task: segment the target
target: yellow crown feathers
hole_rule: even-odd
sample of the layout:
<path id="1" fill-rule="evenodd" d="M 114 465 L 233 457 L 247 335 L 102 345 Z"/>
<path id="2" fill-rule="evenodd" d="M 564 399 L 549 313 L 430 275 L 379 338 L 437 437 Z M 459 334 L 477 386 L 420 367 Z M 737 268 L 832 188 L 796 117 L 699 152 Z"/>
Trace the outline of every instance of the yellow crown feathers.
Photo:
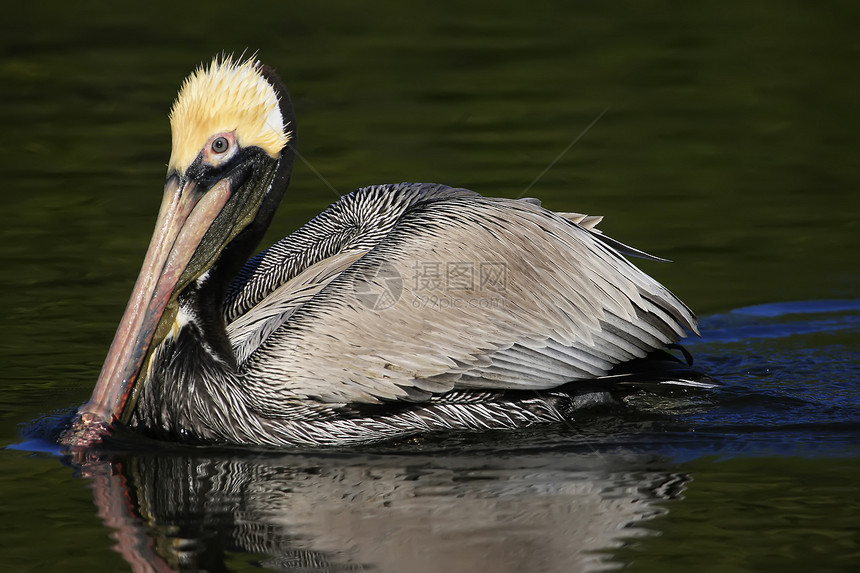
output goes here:
<path id="1" fill-rule="evenodd" d="M 235 131 L 240 147 L 258 146 L 275 159 L 290 139 L 279 106 L 278 97 L 273 87 L 262 75 L 260 62 L 252 59 L 234 62 L 232 56 L 214 59 L 209 66 L 202 65 L 185 80 L 170 113 L 172 136 L 172 150 L 168 170 L 184 173 L 200 152 L 211 136 L 217 133 Z"/>

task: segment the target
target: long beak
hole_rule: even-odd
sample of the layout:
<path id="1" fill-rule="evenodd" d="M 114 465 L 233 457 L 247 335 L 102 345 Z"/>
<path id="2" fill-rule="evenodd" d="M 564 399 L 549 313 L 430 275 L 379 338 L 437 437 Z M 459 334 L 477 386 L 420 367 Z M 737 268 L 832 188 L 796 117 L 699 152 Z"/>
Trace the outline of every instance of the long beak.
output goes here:
<path id="1" fill-rule="evenodd" d="M 139 276 L 89 402 L 78 409 L 79 418 L 64 440 L 69 445 L 86 445 L 99 441 L 102 435 L 117 421 L 126 422 L 133 408 L 127 408 L 136 382 L 152 351 L 164 338 L 175 320 L 177 293 L 206 269 L 188 269 L 189 263 L 207 231 L 230 197 L 232 190 L 229 179 L 221 180 L 204 193 L 193 181 L 181 182 L 177 176 L 168 179 L 154 234 L 150 244 Z"/>

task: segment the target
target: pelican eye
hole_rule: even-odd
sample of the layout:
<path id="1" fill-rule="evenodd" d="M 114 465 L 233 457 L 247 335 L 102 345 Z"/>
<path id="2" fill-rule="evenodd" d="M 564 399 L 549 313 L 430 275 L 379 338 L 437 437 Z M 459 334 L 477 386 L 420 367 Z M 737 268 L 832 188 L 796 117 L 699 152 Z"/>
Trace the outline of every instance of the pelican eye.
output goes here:
<path id="1" fill-rule="evenodd" d="M 218 137 L 211 143 L 211 148 L 214 153 L 221 154 L 225 153 L 229 148 L 229 141 L 224 137 Z"/>

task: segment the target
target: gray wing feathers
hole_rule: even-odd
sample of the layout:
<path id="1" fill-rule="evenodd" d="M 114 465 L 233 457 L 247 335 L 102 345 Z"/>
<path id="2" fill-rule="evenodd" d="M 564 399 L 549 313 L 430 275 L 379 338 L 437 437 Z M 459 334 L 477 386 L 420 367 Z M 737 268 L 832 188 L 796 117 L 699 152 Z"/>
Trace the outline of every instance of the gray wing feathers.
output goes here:
<path id="1" fill-rule="evenodd" d="M 392 229 L 403 215 L 417 203 L 453 197 L 477 196 L 476 192 L 435 184 L 410 184 L 372 186 L 349 194 L 329 207 L 300 229 L 250 260 L 243 268 L 228 290 L 225 303 L 224 313 L 228 323 L 245 314 L 281 285 L 292 279 L 306 268 L 324 259 L 346 251 L 366 250 L 378 244 Z"/>
<path id="2" fill-rule="evenodd" d="M 410 204 L 369 241 L 343 254 L 326 257 L 270 293 L 228 327 L 249 392 L 259 400 L 258 408 L 277 411 L 279 401 L 310 399 L 335 405 L 356 402 L 373 403 L 388 400 L 421 400 L 456 389 L 544 389 L 605 374 L 615 365 L 676 341 L 695 328 L 693 313 L 665 288 L 622 257 L 600 236 L 587 229 L 597 222 L 588 217 L 586 228 L 529 202 L 485 198 L 467 191 L 447 189 L 423 201 L 411 195 Z M 380 298 L 361 298 L 368 293 L 380 293 Z"/>
<path id="3" fill-rule="evenodd" d="M 320 290 L 367 252 L 361 250 L 344 252 L 315 263 L 273 291 L 253 308 L 253 312 L 246 312 L 227 326 L 227 333 L 232 343 L 237 362 L 242 363 L 255 350 L 281 325 L 287 322 L 295 311 L 318 294 Z"/>

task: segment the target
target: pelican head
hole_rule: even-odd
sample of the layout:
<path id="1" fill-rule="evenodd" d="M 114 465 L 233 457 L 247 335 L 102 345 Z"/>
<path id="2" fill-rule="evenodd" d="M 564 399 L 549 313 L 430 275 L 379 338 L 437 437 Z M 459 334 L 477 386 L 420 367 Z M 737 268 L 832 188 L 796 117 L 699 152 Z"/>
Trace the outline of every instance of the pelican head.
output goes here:
<path id="1" fill-rule="evenodd" d="M 178 297 L 191 285 L 211 284 L 222 292 L 261 239 L 288 184 L 294 158 L 294 117 L 289 95 L 273 71 L 253 60 L 238 61 L 224 56 L 196 69 L 185 81 L 171 110 L 172 148 L 161 207 L 145 260 L 90 401 L 81 407 L 73 432 L 78 442 L 99 436 L 117 421 L 127 421 L 153 351 L 177 327 Z"/>

